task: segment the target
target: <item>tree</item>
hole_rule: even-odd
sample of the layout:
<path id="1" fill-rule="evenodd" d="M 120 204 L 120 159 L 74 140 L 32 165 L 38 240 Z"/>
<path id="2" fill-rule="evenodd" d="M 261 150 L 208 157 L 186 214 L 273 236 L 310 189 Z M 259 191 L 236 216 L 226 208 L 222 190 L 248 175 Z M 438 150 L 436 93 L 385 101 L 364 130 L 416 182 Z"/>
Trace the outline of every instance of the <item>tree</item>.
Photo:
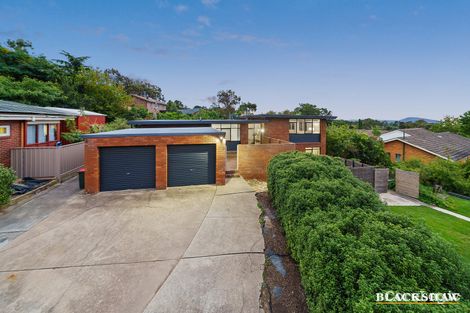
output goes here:
<path id="1" fill-rule="evenodd" d="M 257 105 L 255 103 L 247 102 L 243 102 L 239 107 L 237 111 L 240 115 L 251 115 L 255 113 L 257 109 Z"/>
<path id="2" fill-rule="evenodd" d="M 169 100 L 166 105 L 166 111 L 169 112 L 177 112 L 185 108 L 184 104 L 181 101 L 177 100 Z"/>
<path id="3" fill-rule="evenodd" d="M 80 70 L 89 66 L 85 66 L 85 61 L 89 59 L 91 57 L 85 56 L 81 56 L 77 57 L 73 55 L 66 51 L 62 50 L 60 54 L 64 56 L 65 56 L 66 60 L 55 60 L 57 64 L 58 64 L 68 73 L 73 75 L 77 74 Z"/>
<path id="4" fill-rule="evenodd" d="M 368 135 L 359 132 L 346 126 L 336 126 L 332 125 L 327 128 L 327 155 L 336 156 L 349 159 L 357 159 L 369 165 L 373 165 L 390 166 L 390 160 L 385 151 L 383 143 L 367 136 Z"/>
<path id="5" fill-rule="evenodd" d="M 56 84 L 51 82 L 46 82 L 26 77 L 18 81 L 13 80 L 12 78 L 0 75 L 0 99 L 15 101 L 28 104 L 43 106 L 58 106 L 66 99 L 60 87 Z"/>
<path id="6" fill-rule="evenodd" d="M 223 90 L 218 92 L 217 97 L 217 103 L 222 112 L 225 117 L 228 117 L 235 112 L 237 106 L 240 104 L 241 98 L 235 94 L 235 92 L 231 90 Z"/>
<path id="7" fill-rule="evenodd" d="M 204 108 L 202 109 L 201 109 L 196 113 L 192 115 L 192 119 L 224 119 L 224 117 L 219 109 L 208 109 Z"/>
<path id="8" fill-rule="evenodd" d="M 450 116 L 446 116 L 438 123 L 434 124 L 431 126 L 431 130 L 435 132 L 443 132 L 447 131 L 455 133 L 460 133 L 461 131 L 461 125 L 460 120 L 461 119 Z"/>
<path id="9" fill-rule="evenodd" d="M 327 116 L 331 116 L 332 112 L 325 108 L 321 108 L 309 103 L 300 103 L 294 110 L 294 114 L 301 115 L 314 115 Z"/>
<path id="10" fill-rule="evenodd" d="M 120 73 L 117 69 L 112 68 L 104 71 L 115 83 L 122 85 L 125 91 L 129 94 L 136 94 L 142 96 L 150 97 L 155 99 L 164 100 L 161 88 L 153 84 L 146 80 L 138 79 L 134 79 Z"/>
<path id="11" fill-rule="evenodd" d="M 470 111 L 467 111 L 459 118 L 461 130 L 462 135 L 470 137 Z"/>
<path id="12" fill-rule="evenodd" d="M 9 76 L 16 80 L 21 80 L 25 77 L 27 77 L 43 81 L 49 81 L 56 82 L 61 72 L 60 68 L 55 64 L 49 61 L 43 56 L 34 56 L 30 54 L 30 50 L 32 50 L 32 46 L 31 42 L 21 39 L 16 40 L 8 40 L 6 46 L 0 45 L 0 75 Z"/>
<path id="13" fill-rule="evenodd" d="M 89 68 L 83 68 L 74 75 L 69 75 L 64 77 L 61 82 L 61 87 L 67 99 L 67 105 L 73 108 L 84 109 L 106 114 L 112 120 L 118 117 L 125 117 L 128 113 L 128 108 L 132 101 L 131 97 L 125 92 L 122 86 L 115 84 L 105 73 Z"/>

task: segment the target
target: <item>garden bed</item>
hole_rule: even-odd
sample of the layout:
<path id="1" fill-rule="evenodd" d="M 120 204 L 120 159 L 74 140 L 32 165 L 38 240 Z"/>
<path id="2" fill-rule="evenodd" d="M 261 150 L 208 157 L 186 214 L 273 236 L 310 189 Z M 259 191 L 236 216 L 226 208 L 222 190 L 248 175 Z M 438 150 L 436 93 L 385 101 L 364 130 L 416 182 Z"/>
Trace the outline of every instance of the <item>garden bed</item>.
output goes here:
<path id="1" fill-rule="evenodd" d="M 271 200 L 267 192 L 258 192 L 256 196 L 263 212 L 263 222 L 262 229 L 265 242 L 265 255 L 266 259 L 264 273 L 264 282 L 261 294 L 261 303 L 265 313 L 271 312 L 273 313 L 280 312 L 308 312 L 304 291 L 301 285 L 300 274 L 297 265 L 294 260 L 290 257 L 282 228 L 278 221 L 274 207 L 272 205 Z"/>

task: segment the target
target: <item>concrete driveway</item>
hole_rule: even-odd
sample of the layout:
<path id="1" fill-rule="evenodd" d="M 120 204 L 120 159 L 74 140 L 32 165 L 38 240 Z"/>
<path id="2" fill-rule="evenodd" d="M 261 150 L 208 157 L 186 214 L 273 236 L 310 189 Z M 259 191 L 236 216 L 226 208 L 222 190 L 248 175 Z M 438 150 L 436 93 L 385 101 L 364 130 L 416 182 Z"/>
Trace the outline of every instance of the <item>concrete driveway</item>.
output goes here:
<path id="1" fill-rule="evenodd" d="M 242 178 L 231 178 L 225 187 L 205 186 L 177 188 L 160 191 L 145 190 L 139 191 L 109 192 L 90 196 L 75 192 L 63 198 L 59 195 L 68 193 L 59 188 L 76 188 L 67 183 L 57 188 L 55 193 L 51 192 L 28 203 L 29 207 L 42 207 L 48 202 L 49 216 L 0 249 L 0 308 L 4 312 L 258 312 L 264 260 L 264 243 L 258 219 L 260 213 L 253 191 Z"/>

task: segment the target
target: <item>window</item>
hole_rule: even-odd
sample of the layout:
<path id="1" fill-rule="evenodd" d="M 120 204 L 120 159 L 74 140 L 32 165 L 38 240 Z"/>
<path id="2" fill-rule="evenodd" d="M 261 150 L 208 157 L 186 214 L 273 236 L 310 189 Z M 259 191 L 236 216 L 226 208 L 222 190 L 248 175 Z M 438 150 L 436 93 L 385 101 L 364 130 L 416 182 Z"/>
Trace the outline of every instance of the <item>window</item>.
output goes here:
<path id="1" fill-rule="evenodd" d="M 320 148 L 316 147 L 307 147 L 306 149 L 305 147 L 305 152 L 311 154 L 316 155 L 320 155 Z"/>
<path id="2" fill-rule="evenodd" d="M 314 119 L 290 119 L 289 122 L 289 133 L 292 134 L 319 134 L 320 132 L 320 120 Z"/>
<path id="3" fill-rule="evenodd" d="M 11 130 L 10 125 L 0 125 L 0 138 L 5 137 L 9 137 L 10 135 Z"/>
<path id="4" fill-rule="evenodd" d="M 395 160 L 396 162 L 400 162 L 401 160 L 401 154 L 395 154 Z"/>
<path id="5" fill-rule="evenodd" d="M 261 142 L 261 138 L 264 132 L 264 124 L 252 123 L 251 122 L 248 126 L 248 142 L 249 144 L 253 144 Z"/>
<path id="6" fill-rule="evenodd" d="M 36 125 L 28 125 L 27 128 L 27 144 L 35 144 L 36 142 Z"/>
<path id="7" fill-rule="evenodd" d="M 57 126 L 56 124 L 52 124 L 50 125 L 49 126 L 49 141 L 56 141 L 57 139 Z"/>
<path id="8" fill-rule="evenodd" d="M 225 139 L 228 141 L 240 141 L 240 124 L 212 124 L 211 127 L 219 130 L 224 132 L 225 134 Z"/>
<path id="9" fill-rule="evenodd" d="M 46 124 L 40 124 L 38 125 L 37 126 L 38 130 L 37 133 L 38 143 L 44 143 L 48 141 L 48 125 Z"/>

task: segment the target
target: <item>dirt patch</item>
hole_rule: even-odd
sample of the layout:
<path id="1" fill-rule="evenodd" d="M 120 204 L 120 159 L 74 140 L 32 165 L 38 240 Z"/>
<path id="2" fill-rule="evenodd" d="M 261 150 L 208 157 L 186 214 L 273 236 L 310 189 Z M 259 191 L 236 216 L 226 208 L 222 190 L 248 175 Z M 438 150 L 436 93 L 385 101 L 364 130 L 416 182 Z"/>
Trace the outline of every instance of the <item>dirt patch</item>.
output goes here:
<path id="1" fill-rule="evenodd" d="M 300 273 L 297 265 L 290 256 L 282 228 L 277 218 L 275 210 L 271 204 L 271 200 L 267 192 L 258 192 L 256 195 L 259 204 L 263 210 L 263 224 L 262 229 L 265 242 L 265 256 L 264 281 L 261 293 L 261 303 L 265 312 L 270 312 L 274 313 L 281 312 L 308 312 L 304 291 L 301 285 Z"/>

